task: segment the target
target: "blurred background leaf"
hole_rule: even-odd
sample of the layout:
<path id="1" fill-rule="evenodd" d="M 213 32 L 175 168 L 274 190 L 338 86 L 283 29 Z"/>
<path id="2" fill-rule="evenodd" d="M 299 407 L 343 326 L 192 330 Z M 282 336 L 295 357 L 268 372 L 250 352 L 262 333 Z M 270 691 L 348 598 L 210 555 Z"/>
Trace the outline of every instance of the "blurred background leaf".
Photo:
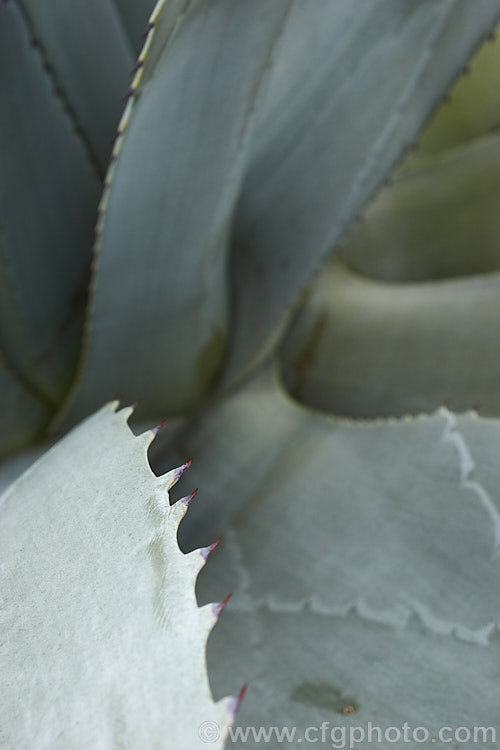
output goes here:
<path id="1" fill-rule="evenodd" d="M 27 385 L 23 387 L 18 377 L 12 373 L 4 359 L 0 357 L 0 387 L 2 395 L 2 429 L 0 433 L 0 454 L 2 455 L 18 450 L 34 440 L 39 436 L 46 424 L 50 415 L 50 408 L 39 398 L 37 394 L 33 394 Z M 0 489 L 3 489 L 3 481 L 0 475 Z"/>
<path id="2" fill-rule="evenodd" d="M 223 381 L 230 380 L 269 343 L 270 332 L 284 317 L 294 299 L 344 233 L 385 176 L 390 166 L 412 143 L 429 114 L 498 16 L 499 7 L 486 3 L 473 6 L 462 0 L 455 2 L 330 2 L 316 3 L 295 3 L 291 8 L 280 55 L 276 61 L 235 220 L 232 260 L 233 333 Z"/>
<path id="3" fill-rule="evenodd" d="M 472 6 L 465 2 L 363 0 L 354 7 L 351 2 L 235 4 L 227 0 L 189 5 L 180 0 L 158 8 L 122 123 L 104 201 L 85 348 L 63 425 L 71 424 L 117 391 L 130 401 L 143 396 L 142 416 L 180 414 L 202 402 L 220 374 L 224 385 L 235 382 L 273 346 L 301 290 L 403 150 L 409 146 L 440 97 L 498 15 L 499 8 L 486 1 Z"/>
<path id="4" fill-rule="evenodd" d="M 0 177 L 0 337 L 3 354 L 11 372 L 43 404 L 50 404 L 53 410 L 70 384 L 79 350 L 88 281 L 94 220 L 100 187 L 81 140 L 74 131 L 71 119 L 64 111 L 62 101 L 54 95 L 52 78 L 42 68 L 43 62 L 38 50 L 30 44 L 30 35 L 21 12 L 14 2 L 1 8 L 0 41 L 0 83 L 3 99 L 0 115 L 0 151 L 2 158 Z"/>
<path id="5" fill-rule="evenodd" d="M 498 246 L 499 224 L 497 207 L 500 196 L 500 142 L 497 129 L 499 108 L 495 85 L 499 47 L 493 32 L 487 44 L 480 50 L 422 134 L 419 145 L 396 166 L 391 177 L 349 233 L 340 242 L 337 256 L 341 262 L 330 263 L 314 284 L 307 303 L 294 320 L 282 348 L 283 375 L 288 388 L 300 400 L 316 408 L 361 418 L 430 412 L 445 402 L 458 412 L 474 407 L 489 415 L 500 415 L 500 349 L 497 323 L 500 311 L 499 281 L 500 257 Z"/>
<path id="6" fill-rule="evenodd" d="M 487 415 L 500 416 L 500 339 L 496 334 L 500 311 L 500 274 L 449 280 L 414 283 L 391 283 L 375 281 L 352 272 L 338 262 L 331 262 L 314 287 L 310 298 L 293 323 L 282 347 L 282 364 L 287 387 L 298 399 L 318 409 L 358 418 L 376 418 L 431 411 L 445 403 L 458 412 L 478 407 Z"/>
<path id="7" fill-rule="evenodd" d="M 65 0 L 15 0 L 21 9 L 34 44 L 39 46 L 46 66 L 57 88 L 58 95 L 62 97 L 98 169 L 104 173 L 111 151 L 113 139 L 122 108 L 122 99 L 128 87 L 129 73 L 134 63 L 135 54 L 120 21 L 120 17 L 114 5 L 114 0 L 72 0 L 70 4 Z"/>
<path id="8" fill-rule="evenodd" d="M 299 731 L 328 719 L 332 725 L 422 725 L 434 732 L 441 726 L 498 726 L 495 710 L 497 692 L 499 603 L 495 591 L 499 573 L 500 511 L 498 450 L 500 422 L 468 414 L 457 417 L 445 408 L 427 417 L 406 420 L 348 421 L 311 412 L 288 399 L 270 372 L 266 369 L 238 392 L 216 406 L 182 432 L 170 447 L 152 444 L 152 460 L 157 472 L 188 454 L 196 457 L 188 480 L 202 487 L 199 499 L 180 531 L 180 544 L 186 552 L 210 536 L 222 534 L 222 546 L 199 581 L 198 591 L 201 603 L 219 597 L 227 590 L 235 591 L 223 619 L 209 641 L 208 668 L 216 694 L 223 695 L 237 678 L 249 680 L 250 688 L 237 721 L 243 726 L 297 726 Z"/>
<path id="9" fill-rule="evenodd" d="M 258 12 L 252 4 L 218 0 L 214 4 L 191 4 L 182 16 L 184 3 L 178 3 L 177 18 L 161 15 L 152 33 L 152 51 L 139 75 L 145 79 L 133 85 L 137 92 L 120 128 L 125 133 L 116 146 L 117 159 L 108 178 L 110 185 L 105 194 L 105 212 L 100 232 L 82 372 L 71 419 L 79 418 L 110 393 L 120 390 L 125 398 L 144 398 L 141 409 L 144 414 L 182 413 L 208 392 L 225 350 L 228 318 L 225 257 L 235 193 L 241 177 L 251 115 L 269 57 L 287 10 L 285 1 L 261 6 Z"/>

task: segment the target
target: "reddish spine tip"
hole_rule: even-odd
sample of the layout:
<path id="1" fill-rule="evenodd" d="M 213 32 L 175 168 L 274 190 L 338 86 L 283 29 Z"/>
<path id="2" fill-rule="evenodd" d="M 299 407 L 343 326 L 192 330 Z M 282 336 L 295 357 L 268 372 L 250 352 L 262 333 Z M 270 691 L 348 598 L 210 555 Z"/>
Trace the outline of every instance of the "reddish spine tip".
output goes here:
<path id="1" fill-rule="evenodd" d="M 191 460 L 172 470 L 165 475 L 166 480 L 168 483 L 169 490 L 173 485 L 177 483 L 184 473 L 192 464 L 192 458 Z"/>
<path id="2" fill-rule="evenodd" d="M 204 548 L 201 548 L 200 552 L 204 560 L 206 561 L 210 555 L 216 548 L 219 544 L 222 538 L 221 535 L 215 542 L 208 546 Z"/>
<path id="3" fill-rule="evenodd" d="M 189 495 L 182 498 L 181 497 L 181 502 L 182 502 L 187 506 L 189 506 L 191 502 L 197 494 L 198 492 L 198 488 L 197 488 Z"/>
<path id="4" fill-rule="evenodd" d="M 190 459 L 190 460 L 183 464 L 175 470 L 176 481 L 177 480 L 178 480 L 189 467 L 190 469 L 190 467 L 192 463 L 192 459 Z"/>
<path id="5" fill-rule="evenodd" d="M 233 594 L 229 594 L 229 595 L 225 597 L 225 599 L 220 602 L 213 605 L 213 609 L 215 617 L 219 618 L 223 610 L 224 610 L 228 603 L 232 595 Z"/>
<path id="6" fill-rule="evenodd" d="M 151 432 L 156 436 L 162 427 L 166 424 L 167 420 L 165 419 L 158 425 L 156 427 L 152 428 Z"/>
<path id="7" fill-rule="evenodd" d="M 242 687 L 238 696 L 237 699 L 236 711 L 237 711 L 245 697 L 247 691 L 248 685 L 245 683 Z"/>
<path id="8" fill-rule="evenodd" d="M 237 697 L 232 698 L 230 704 L 229 710 L 232 721 L 234 721 L 237 713 L 245 696 L 247 689 L 247 684 L 244 684 L 241 689 Z"/>

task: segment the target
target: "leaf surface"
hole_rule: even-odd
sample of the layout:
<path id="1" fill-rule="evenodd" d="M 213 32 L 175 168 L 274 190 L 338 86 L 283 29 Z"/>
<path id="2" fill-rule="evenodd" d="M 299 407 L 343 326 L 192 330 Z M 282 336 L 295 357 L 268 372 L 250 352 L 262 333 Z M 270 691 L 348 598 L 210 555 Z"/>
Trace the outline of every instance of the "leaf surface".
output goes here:
<path id="1" fill-rule="evenodd" d="M 116 145 L 117 160 L 108 179 L 110 186 L 103 200 L 103 214 L 84 360 L 72 419 L 88 412 L 90 405 L 119 391 L 132 400 L 144 396 L 143 413 L 180 413 L 206 393 L 221 362 L 226 343 L 227 322 L 226 251 L 235 196 L 240 181 L 253 110 L 275 41 L 280 33 L 288 3 L 281 0 L 260 5 L 258 12 L 253 4 L 219 0 L 210 3 L 178 3 L 159 4 L 144 53 L 144 63 L 132 88 L 136 91 L 119 129 L 125 133 Z"/>
<path id="2" fill-rule="evenodd" d="M 497 271 L 500 267 L 498 202 L 500 194 L 500 136 L 495 135 L 477 139 L 433 157 L 423 159 L 408 172 L 398 174 L 390 185 L 379 194 L 339 248 L 339 257 L 354 270 L 373 279 L 392 281 L 427 281 Z"/>
<path id="3" fill-rule="evenodd" d="M 316 408 L 343 415 L 365 418 L 400 416 L 408 412 L 430 411 L 445 403 L 458 412 L 478 407 L 486 415 L 500 416 L 500 345 L 494 328 L 500 314 L 500 273 L 442 281 L 414 283 L 387 283 L 374 281 L 355 274 L 335 260 L 324 271 L 318 280 L 307 303 L 294 322 L 282 346 L 283 370 L 288 388 L 302 401 Z"/>
<path id="4" fill-rule="evenodd" d="M 146 457 L 154 432 L 133 435 L 126 423 L 132 409 L 115 412 L 116 404 L 109 404 L 37 460 L 3 495 L 0 505 L 2 565 L 8 594 L 1 625 L 10 635 L 1 652 L 4 687 L 1 704 L 3 739 L 10 747 L 69 750 L 86 747 L 115 748 L 119 746 L 188 749 L 205 747 L 198 730 L 202 725 L 221 749 L 237 703 L 233 698 L 213 703 L 205 667 L 205 642 L 220 612 L 217 604 L 198 608 L 193 585 L 209 551 L 203 548 L 184 556 L 177 545 L 177 528 L 187 509 L 187 499 L 170 506 L 168 492 L 185 467 L 160 477 L 153 475 Z"/>
<path id="5" fill-rule="evenodd" d="M 111 152 L 113 139 L 123 106 L 122 99 L 127 89 L 130 71 L 134 63 L 134 55 L 112 0 L 72 0 L 71 4 L 64 0 L 16 0 L 22 8 L 34 39 L 41 48 L 51 75 L 60 95 L 69 107 L 78 130 L 101 171 L 105 169 Z"/>
<path id="6" fill-rule="evenodd" d="M 419 138 L 418 147 L 413 154 L 409 154 L 403 165 L 405 171 L 418 164 L 421 158 L 434 155 L 482 137 L 494 134 L 500 126 L 500 105 L 497 94 L 500 83 L 500 40 L 498 36 L 499 26 L 491 31 L 486 40 L 470 62 L 463 70 L 462 75 L 446 96 L 441 107 L 435 112 L 424 132 Z"/>
<path id="7" fill-rule="evenodd" d="M 293 4 L 258 127 L 236 217 L 232 259 L 233 331 L 225 372 L 226 383 L 272 342 L 271 331 L 283 320 L 291 304 L 382 181 L 392 164 L 412 143 L 440 98 L 500 15 L 500 5 L 486 1 L 472 5 L 465 0 L 436 3 L 432 0 L 339 2 L 324 1 Z"/>
<path id="8" fill-rule="evenodd" d="M 125 132 L 115 147 L 116 163 L 108 177 L 110 186 L 104 198 L 93 294 L 80 376 L 74 388 L 67 420 L 70 424 L 117 390 L 133 400 L 145 392 L 144 413 L 178 414 L 202 401 L 227 358 L 222 383 L 232 382 L 271 345 L 294 300 L 402 151 L 408 147 L 442 94 L 500 12 L 500 7 L 486 0 L 471 5 L 463 0 L 421 1 L 378 0 L 297 2 L 235 3 L 228 0 L 192 3 L 159 3 L 150 19 L 151 28 L 120 130 Z"/>
<path id="9" fill-rule="evenodd" d="M 426 726 L 433 737 L 440 726 L 498 726 L 496 707 L 500 605 L 497 589 L 500 562 L 499 421 L 481 419 L 472 414 L 456 415 L 445 409 L 417 419 L 357 422 L 331 418 L 305 410 L 292 402 L 265 372 L 242 390 L 214 408 L 181 436 L 175 446 L 156 457 L 158 467 L 191 450 L 196 457 L 192 472 L 211 500 L 195 507 L 179 538 L 184 549 L 194 548 L 207 533 L 222 533 L 221 549 L 209 575 L 199 579 L 201 600 L 210 600 L 219 588 L 235 590 L 225 617 L 209 645 L 209 667 L 215 689 L 224 693 L 236 670 L 244 669 L 250 684 L 238 721 L 243 726 L 296 726 L 301 733 L 309 726 L 364 726 Z M 495 748 L 490 737 L 481 746 Z"/>
<path id="10" fill-rule="evenodd" d="M 4 354 L 12 370 L 50 401 L 58 401 L 71 379 L 78 351 L 89 270 L 94 220 L 98 198 L 99 186 L 81 142 L 72 129 L 72 123 L 52 89 L 52 83 L 42 66 L 43 61 L 38 50 L 30 45 L 29 32 L 21 12 L 15 3 L 8 3 L 0 8 L 0 80 L 3 102 L 0 112 L 0 152 L 2 156 L 2 168 L 0 172 L 0 337 Z"/>

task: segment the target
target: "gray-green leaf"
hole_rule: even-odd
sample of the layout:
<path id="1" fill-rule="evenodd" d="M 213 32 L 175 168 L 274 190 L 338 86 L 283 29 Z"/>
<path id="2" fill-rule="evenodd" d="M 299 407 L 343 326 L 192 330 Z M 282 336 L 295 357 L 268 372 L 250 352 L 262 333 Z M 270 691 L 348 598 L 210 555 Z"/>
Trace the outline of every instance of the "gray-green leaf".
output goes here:
<path id="1" fill-rule="evenodd" d="M 227 356 L 222 382 L 232 382 L 272 344 L 292 302 L 399 155 L 409 145 L 438 99 L 500 13 L 500 6 L 484 0 L 471 4 L 465 0 L 358 0 L 317 0 L 313 3 L 287 1 L 235 3 L 228 0 L 190 4 L 179 0 L 158 6 L 130 106 L 120 127 L 125 133 L 116 146 L 117 162 L 109 176 L 110 188 L 103 201 L 104 213 L 85 351 L 67 419 L 71 423 L 118 390 L 133 399 L 144 395 L 144 413 L 180 413 L 203 399 Z"/>
<path id="2" fill-rule="evenodd" d="M 366 725 L 369 720 L 376 726 L 426 725 L 432 737 L 440 726 L 492 726 L 499 732 L 497 704 L 498 649 L 500 548 L 499 465 L 500 422 L 441 410 L 428 417 L 363 423 L 331 418 L 309 412 L 291 401 L 265 372 L 242 391 L 215 408 L 180 438 L 178 445 L 195 456 L 192 472 L 208 500 L 195 506 L 180 536 L 184 549 L 193 549 L 208 534 L 222 534 L 223 542 L 209 575 L 201 577 L 199 589 L 203 601 L 229 588 L 235 591 L 225 618 L 209 643 L 209 667 L 215 690 L 224 692 L 239 673 L 249 680 L 249 689 L 238 721 L 244 726 L 296 726 L 299 732 L 312 725 Z M 175 448 L 161 454 L 161 461 L 179 460 Z M 482 747 L 494 748 L 496 743 L 485 741 Z"/>
<path id="3" fill-rule="evenodd" d="M 2 162 L 0 173 L 0 338 L 3 352 L 12 370 L 20 374 L 20 379 L 47 400 L 56 402 L 69 385 L 78 353 L 89 272 L 95 213 L 100 188 L 81 141 L 73 131 L 71 120 L 64 111 L 62 101 L 53 93 L 53 81 L 43 69 L 43 60 L 38 50 L 30 45 L 29 30 L 16 2 L 0 7 L 0 87 L 2 91 L 2 105 L 0 109 L 0 150 Z"/>
<path id="4" fill-rule="evenodd" d="M 213 703 L 205 666 L 205 642 L 221 610 L 218 604 L 198 608 L 193 585 L 211 550 L 202 548 L 184 556 L 177 545 L 177 528 L 187 509 L 188 497 L 170 506 L 168 492 L 186 466 L 159 477 L 151 473 L 146 454 L 155 433 L 149 432 L 135 437 L 126 424 L 132 409 L 115 412 L 116 404 L 106 406 L 41 457 L 3 495 L 0 502 L 2 566 L 6 595 L 2 616 L 2 631 L 9 634 L 1 648 L 2 697 L 1 706 L 2 739 L 10 748 L 46 750 L 112 749 L 119 747 L 188 750 L 204 748 L 202 728 L 207 725 L 215 747 L 221 750 L 238 701 L 232 698 Z"/>
<path id="5" fill-rule="evenodd" d="M 429 412 L 445 403 L 458 412 L 476 407 L 488 415 L 500 416 L 500 344 L 492 326 L 500 315 L 500 273 L 467 278 L 416 283 L 384 283 L 361 277 L 334 260 L 323 272 L 314 287 L 310 298 L 293 323 L 282 346 L 282 365 L 287 386 L 296 397 L 313 407 L 338 414 L 364 418 L 398 416 L 408 413 Z"/>

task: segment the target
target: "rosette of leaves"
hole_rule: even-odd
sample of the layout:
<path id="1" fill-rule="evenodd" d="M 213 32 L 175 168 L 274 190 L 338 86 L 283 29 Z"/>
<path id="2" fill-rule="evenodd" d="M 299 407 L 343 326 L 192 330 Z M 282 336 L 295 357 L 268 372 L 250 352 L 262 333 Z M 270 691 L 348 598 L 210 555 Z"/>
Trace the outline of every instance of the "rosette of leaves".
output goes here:
<path id="1" fill-rule="evenodd" d="M 222 747 L 235 703 L 213 703 L 203 662 L 211 603 L 235 592 L 208 645 L 208 676 L 216 700 L 247 679 L 250 687 L 237 719 L 244 726 L 381 725 L 469 726 L 495 725 L 498 626 L 499 464 L 497 217 L 498 52 L 492 33 L 500 14 L 497 2 L 457 0 L 271 0 L 169 0 L 152 8 L 136 0 L 62 3 L 12 0 L 1 7 L 0 77 L 5 105 L 0 111 L 1 337 L 3 486 L 42 456 L 5 494 L 3 504 L 7 581 L 4 734 L 13 747 L 138 746 L 192 748 L 200 741 L 199 725 L 213 721 Z M 190 481 L 204 491 L 180 529 L 181 556 L 174 526 L 154 527 L 183 504 L 153 506 L 167 470 L 195 455 Z M 100 411 L 45 455 L 48 443 L 118 394 L 125 404 L 143 398 L 134 415 L 136 438 L 124 424 L 124 412 Z M 203 550 L 221 533 L 224 542 L 199 579 L 197 609 L 193 587 Z M 148 453 L 157 479 L 145 467 L 148 427 L 170 417 Z M 421 131 L 456 79 L 450 99 Z"/>

